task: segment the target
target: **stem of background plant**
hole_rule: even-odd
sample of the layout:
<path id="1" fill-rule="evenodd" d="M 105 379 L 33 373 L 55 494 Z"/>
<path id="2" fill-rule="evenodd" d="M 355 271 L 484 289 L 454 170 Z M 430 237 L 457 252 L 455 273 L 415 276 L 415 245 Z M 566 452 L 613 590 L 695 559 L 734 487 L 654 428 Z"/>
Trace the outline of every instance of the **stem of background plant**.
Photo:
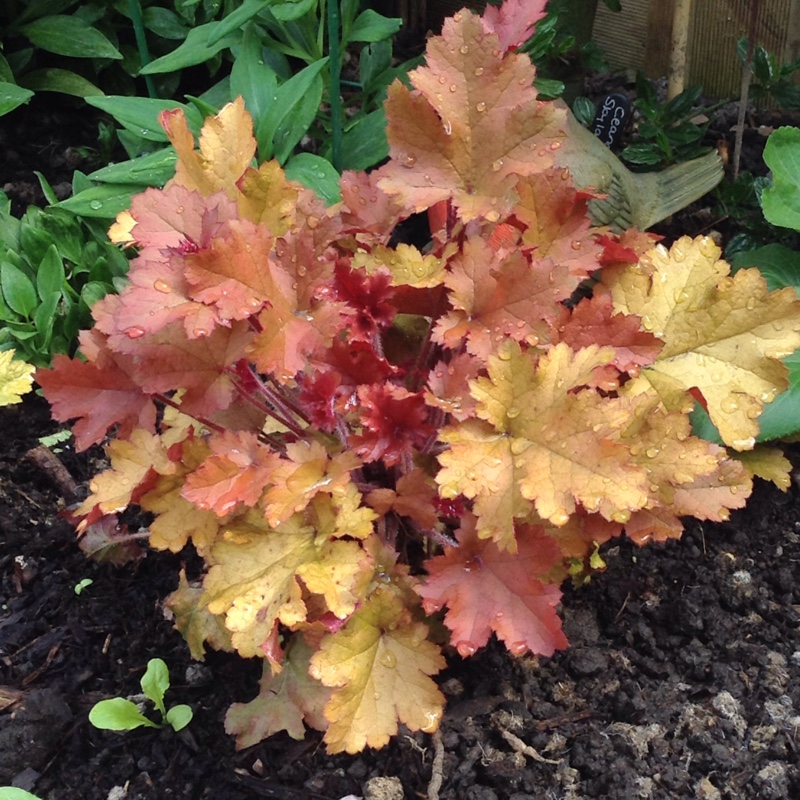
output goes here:
<path id="1" fill-rule="evenodd" d="M 761 0 L 751 0 L 750 15 L 748 26 L 747 52 L 743 68 L 738 117 L 735 136 L 733 163 L 733 180 L 737 179 L 739 172 L 746 111 L 749 97 L 749 89 L 753 73 L 752 65 L 756 36 L 756 29 L 759 15 Z"/>
<path id="2" fill-rule="evenodd" d="M 143 21 L 141 7 L 139 0 L 129 0 L 129 11 L 134 30 L 140 57 L 143 67 L 151 62 Z M 150 75 L 145 75 L 144 78 L 149 97 L 154 98 L 158 98 L 158 93 L 156 89 L 154 81 Z"/>
<path id="3" fill-rule="evenodd" d="M 340 88 L 341 73 L 340 40 L 340 15 L 339 0 L 328 0 L 327 7 L 328 39 L 330 82 L 329 86 L 331 121 L 331 145 L 332 149 L 331 162 L 336 171 L 341 174 L 342 154 L 343 121 Z"/>
<path id="4" fill-rule="evenodd" d="M 672 27 L 670 59 L 667 92 L 667 100 L 671 100 L 683 92 L 685 88 L 688 38 L 692 5 L 692 0 L 676 0 L 674 8 Z"/>

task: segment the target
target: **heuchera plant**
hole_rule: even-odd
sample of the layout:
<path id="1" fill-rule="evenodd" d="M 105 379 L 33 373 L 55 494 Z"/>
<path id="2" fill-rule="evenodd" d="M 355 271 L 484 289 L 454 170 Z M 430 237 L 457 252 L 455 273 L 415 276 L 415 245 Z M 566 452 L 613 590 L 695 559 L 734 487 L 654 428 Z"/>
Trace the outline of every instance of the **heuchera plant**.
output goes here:
<path id="1" fill-rule="evenodd" d="M 204 643 L 264 660 L 261 693 L 229 710 L 226 727 L 246 747 L 282 729 L 300 739 L 306 724 L 321 731 L 331 753 L 383 746 L 399 727 L 430 732 L 438 727 L 445 701 L 432 677 L 444 667 L 445 636 L 462 657 L 475 653 L 494 633 L 512 653 L 549 655 L 567 645 L 557 612 L 561 582 L 603 542 L 624 532 L 638 543 L 680 536 L 682 515 L 720 521 L 746 501 L 754 473 L 786 482 L 788 464 L 779 453 L 753 451 L 761 408 L 788 385 L 781 359 L 800 346 L 800 305 L 792 289 L 770 293 L 756 269 L 730 274 L 711 239 L 681 240 L 668 251 L 636 230 L 617 236 L 589 226 L 587 193 L 576 191 L 557 160 L 565 126 L 562 107 L 537 100 L 529 58 L 515 52 L 542 12 L 519 0 L 483 14 L 457 13 L 428 45 L 427 65 L 411 73 L 413 89 L 394 83 L 386 105 L 392 159 L 372 174 L 344 173 L 341 203 L 327 209 L 310 191 L 288 181 L 274 161 L 252 168 L 255 145 L 248 116 L 239 100 L 205 123 L 197 151 L 182 112 L 166 112 L 162 122 L 180 158 L 174 181 L 137 196 L 111 229 L 112 240 L 138 247 L 126 290 L 94 306 L 95 327 L 81 338 L 83 361 L 57 356 L 54 367 L 35 374 L 58 419 L 75 418 L 76 445 L 85 448 L 115 431 L 107 450 L 111 467 L 91 481 L 91 494 L 78 510 L 81 531 L 135 503 L 152 514 L 151 547 L 179 552 L 190 542 L 208 565 L 196 582 L 183 575 L 168 604 L 195 657 L 203 658 Z M 696 399 L 705 406 L 732 452 L 692 435 L 688 416 Z M 400 241 L 403 219 L 428 210 L 433 232 L 423 249 Z M 427 623 L 442 610 L 443 625 Z"/>

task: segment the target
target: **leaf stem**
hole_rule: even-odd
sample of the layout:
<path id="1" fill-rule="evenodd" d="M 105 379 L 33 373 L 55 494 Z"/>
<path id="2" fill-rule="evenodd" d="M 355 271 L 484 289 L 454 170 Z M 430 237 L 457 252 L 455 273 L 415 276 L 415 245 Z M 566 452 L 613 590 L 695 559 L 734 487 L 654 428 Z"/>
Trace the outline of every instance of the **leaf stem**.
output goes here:
<path id="1" fill-rule="evenodd" d="M 331 143 L 332 151 L 331 162 L 335 170 L 341 174 L 342 168 L 342 147 L 343 127 L 341 94 L 340 15 L 339 0 L 328 0 L 327 5 L 328 38 L 329 52 L 329 97 L 331 117 Z"/>
<path id="2" fill-rule="evenodd" d="M 129 10 L 141 61 L 143 67 L 151 62 L 143 21 L 141 7 L 139 0 L 129 0 L 128 4 Z M 150 98 L 158 98 L 158 93 L 151 75 L 143 75 L 146 86 Z"/>

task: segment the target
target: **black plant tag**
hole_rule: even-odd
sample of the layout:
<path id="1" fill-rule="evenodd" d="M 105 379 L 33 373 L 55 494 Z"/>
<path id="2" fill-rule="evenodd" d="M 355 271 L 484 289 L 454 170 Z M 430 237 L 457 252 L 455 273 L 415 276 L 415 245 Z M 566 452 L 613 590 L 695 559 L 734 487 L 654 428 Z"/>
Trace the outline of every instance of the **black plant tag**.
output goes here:
<path id="1" fill-rule="evenodd" d="M 592 132 L 606 145 L 610 147 L 617 144 L 628 123 L 631 113 L 631 105 L 627 96 L 621 93 L 613 93 L 605 97 L 598 110 L 592 126 Z"/>

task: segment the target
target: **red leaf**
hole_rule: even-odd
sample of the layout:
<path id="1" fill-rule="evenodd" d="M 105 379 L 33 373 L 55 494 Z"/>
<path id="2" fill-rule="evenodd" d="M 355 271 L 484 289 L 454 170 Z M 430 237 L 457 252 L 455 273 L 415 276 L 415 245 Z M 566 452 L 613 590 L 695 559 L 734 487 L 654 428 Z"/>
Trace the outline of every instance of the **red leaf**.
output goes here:
<path id="1" fill-rule="evenodd" d="M 501 48 L 504 52 L 520 46 L 534 34 L 536 23 L 546 15 L 545 7 L 548 0 L 507 0 L 500 6 L 487 5 L 482 18 L 484 29 L 497 35 L 499 39 Z"/>
<path id="2" fill-rule="evenodd" d="M 73 427 L 76 449 L 83 450 L 103 440 L 108 429 L 115 425 L 120 426 L 117 433 L 120 438 L 125 438 L 136 428 L 155 431 L 156 408 L 149 396 L 142 391 L 138 383 L 130 378 L 130 359 L 104 350 L 104 357 L 98 363 L 86 362 L 60 355 L 54 357 L 52 369 L 38 369 L 34 377 L 51 405 L 54 418 L 63 422 L 72 419 L 78 419 Z M 100 339 L 100 334 L 90 334 Z"/>
<path id="3" fill-rule="evenodd" d="M 421 447 L 435 431 L 435 427 L 426 421 L 428 410 L 422 395 L 411 393 L 399 387 L 388 385 L 374 385 L 359 388 L 358 397 L 362 408 L 361 417 L 365 431 L 360 435 L 350 436 L 350 444 L 364 461 L 371 462 L 382 459 L 387 466 L 399 463 L 404 456 L 411 456 L 415 447 Z"/>

